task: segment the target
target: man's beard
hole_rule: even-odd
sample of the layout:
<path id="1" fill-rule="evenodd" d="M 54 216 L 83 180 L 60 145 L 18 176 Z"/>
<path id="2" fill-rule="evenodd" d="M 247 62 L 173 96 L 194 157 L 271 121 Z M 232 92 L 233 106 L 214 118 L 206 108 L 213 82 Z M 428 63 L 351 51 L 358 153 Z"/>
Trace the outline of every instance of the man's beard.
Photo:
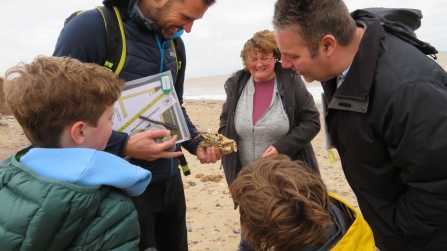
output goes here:
<path id="1" fill-rule="evenodd" d="M 174 34 L 167 34 L 166 31 L 167 31 L 169 27 L 166 27 L 166 25 L 160 21 L 160 17 L 166 13 L 169 8 L 169 7 L 165 5 L 161 8 L 151 8 L 151 10 L 144 16 L 147 18 L 151 20 L 158 29 L 164 39 L 170 39 L 172 38 Z"/>

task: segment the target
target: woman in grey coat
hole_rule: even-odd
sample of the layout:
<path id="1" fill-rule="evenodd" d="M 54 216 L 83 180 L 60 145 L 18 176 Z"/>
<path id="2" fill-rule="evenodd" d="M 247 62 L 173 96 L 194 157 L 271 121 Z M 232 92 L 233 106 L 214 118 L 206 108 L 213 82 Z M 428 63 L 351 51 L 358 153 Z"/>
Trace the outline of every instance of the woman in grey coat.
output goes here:
<path id="1" fill-rule="evenodd" d="M 316 107 L 312 96 L 308 91 L 300 76 L 290 69 L 283 69 L 279 62 L 280 54 L 272 31 L 265 30 L 256 33 L 245 44 L 241 54 L 244 69 L 237 72 L 227 80 L 224 87 L 227 95 L 226 101 L 223 106 L 220 121 L 219 133 L 235 141 L 238 146 L 238 151 L 221 157 L 227 182 L 230 187 L 240 169 L 260 158 L 283 154 L 294 160 L 302 160 L 312 169 L 319 173 L 318 165 L 312 148 L 311 141 L 320 130 L 319 112 Z M 246 243 L 242 240 L 238 250 L 252 250 Z"/>

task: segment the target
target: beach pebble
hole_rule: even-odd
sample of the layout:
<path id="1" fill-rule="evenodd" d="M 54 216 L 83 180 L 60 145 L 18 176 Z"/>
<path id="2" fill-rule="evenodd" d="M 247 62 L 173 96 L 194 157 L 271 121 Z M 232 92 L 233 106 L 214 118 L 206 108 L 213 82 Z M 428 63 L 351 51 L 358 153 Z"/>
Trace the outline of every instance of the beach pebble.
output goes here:
<path id="1" fill-rule="evenodd" d="M 8 127 L 8 123 L 4 122 L 0 122 L 0 127 Z"/>
<path id="2" fill-rule="evenodd" d="M 196 230 L 203 230 L 205 228 L 202 226 L 198 226 L 197 225 Z"/>
<path id="3" fill-rule="evenodd" d="M 240 229 L 236 228 L 234 228 L 233 231 L 234 233 L 239 234 L 240 234 Z"/>
<path id="4" fill-rule="evenodd" d="M 195 239 L 193 239 L 192 242 L 193 244 L 197 244 L 199 242 Z"/>
<path id="5" fill-rule="evenodd" d="M 192 232 L 193 229 L 192 228 L 189 224 L 187 227 L 187 230 L 188 232 Z"/>

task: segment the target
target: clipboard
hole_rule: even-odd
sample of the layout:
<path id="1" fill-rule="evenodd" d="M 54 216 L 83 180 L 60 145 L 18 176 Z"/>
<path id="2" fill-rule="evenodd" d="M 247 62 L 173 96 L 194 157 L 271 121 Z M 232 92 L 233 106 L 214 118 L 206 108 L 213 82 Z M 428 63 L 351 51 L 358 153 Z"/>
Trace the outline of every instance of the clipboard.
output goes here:
<path id="1" fill-rule="evenodd" d="M 121 94 L 121 97 L 114 103 L 114 114 L 112 119 L 114 123 L 112 129 L 119 132 L 124 132 L 129 134 L 135 129 L 148 127 L 154 122 L 160 122 L 175 126 L 167 129 L 171 130 L 171 134 L 178 136 L 176 143 L 181 143 L 191 138 L 183 113 L 180 103 L 173 87 L 172 73 L 169 71 L 162 73 L 150 76 L 127 82 Z M 141 117 L 149 118 L 143 120 Z M 178 129 L 173 129 L 175 127 Z"/>

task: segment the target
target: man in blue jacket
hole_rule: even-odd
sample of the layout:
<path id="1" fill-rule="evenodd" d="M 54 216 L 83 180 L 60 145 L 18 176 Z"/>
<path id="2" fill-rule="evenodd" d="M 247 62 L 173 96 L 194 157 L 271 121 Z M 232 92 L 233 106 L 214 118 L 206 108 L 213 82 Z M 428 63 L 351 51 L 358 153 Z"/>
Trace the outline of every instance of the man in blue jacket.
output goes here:
<path id="1" fill-rule="evenodd" d="M 124 65 L 119 76 L 129 81 L 171 70 L 173 77 L 174 87 L 181 105 L 183 102 L 184 77 L 186 62 L 185 47 L 180 37 L 184 31 L 190 32 L 194 21 L 202 18 L 208 7 L 215 3 L 215 0 L 103 0 L 104 5 L 118 7 L 123 21 L 127 53 Z M 158 251 L 187 250 L 186 211 L 185 197 L 177 158 L 182 152 L 164 152 L 168 147 L 162 148 L 154 142 L 153 138 L 165 136 L 170 131 L 160 130 L 140 133 L 130 137 L 125 133 L 113 132 L 105 150 L 118 156 L 133 156 L 131 163 L 152 171 L 152 181 L 143 194 L 132 199 L 139 214 L 141 233 L 140 251 L 154 246 Z M 54 56 L 70 56 L 85 62 L 89 62 L 104 65 L 106 54 L 106 31 L 103 18 L 98 10 L 89 10 L 75 17 L 66 24 L 60 35 L 54 52 Z M 182 147 L 198 157 L 202 163 L 214 163 L 221 158 L 220 152 L 213 147 L 205 148 L 198 148 L 199 140 L 194 141 L 190 140 L 182 143 Z M 183 108 L 184 114 L 191 136 L 195 137 L 197 131 Z M 175 137 L 169 142 L 175 143 Z M 174 39 L 175 49 L 171 41 Z M 179 70 L 178 62 L 182 62 Z"/>

